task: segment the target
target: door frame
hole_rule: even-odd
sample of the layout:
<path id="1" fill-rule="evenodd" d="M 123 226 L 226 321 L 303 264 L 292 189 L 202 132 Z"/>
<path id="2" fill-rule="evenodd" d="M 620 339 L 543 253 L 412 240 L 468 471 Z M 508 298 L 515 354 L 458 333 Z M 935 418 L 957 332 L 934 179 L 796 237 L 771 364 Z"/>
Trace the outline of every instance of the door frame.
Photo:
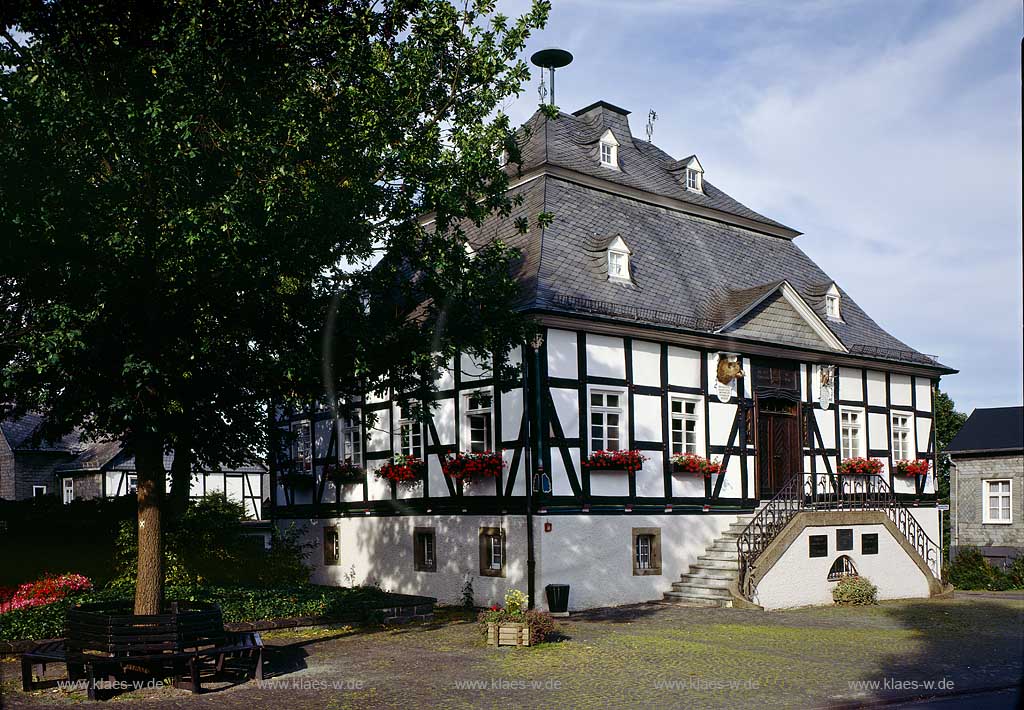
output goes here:
<path id="1" fill-rule="evenodd" d="M 797 458 L 801 471 L 803 467 L 804 445 L 803 401 L 800 380 L 800 362 L 792 360 L 761 358 L 752 360 L 751 367 L 751 395 L 753 402 L 752 432 L 754 443 L 754 495 L 756 499 L 764 501 L 761 488 L 761 451 L 760 430 L 761 402 L 766 399 L 777 399 L 772 397 L 762 397 L 757 393 L 754 370 L 761 367 L 782 367 L 793 370 L 796 376 L 796 400 L 793 402 L 796 408 L 794 415 L 796 421 L 798 449 Z"/>

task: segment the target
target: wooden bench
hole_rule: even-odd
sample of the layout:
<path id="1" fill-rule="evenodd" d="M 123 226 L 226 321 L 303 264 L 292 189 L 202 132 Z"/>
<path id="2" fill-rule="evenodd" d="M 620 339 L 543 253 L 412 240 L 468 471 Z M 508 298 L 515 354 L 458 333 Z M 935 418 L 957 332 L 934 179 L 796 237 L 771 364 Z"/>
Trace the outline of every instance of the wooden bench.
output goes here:
<path id="1" fill-rule="evenodd" d="M 228 658 L 244 658 L 255 663 L 246 676 L 262 680 L 263 643 L 257 632 L 225 632 L 220 611 L 215 605 L 172 603 L 168 614 L 138 616 L 128 613 L 125 603 L 111 604 L 80 605 L 68 611 L 65 639 L 43 643 L 22 656 L 22 686 L 27 691 L 33 688 L 32 673 L 34 665 L 41 665 L 44 673 L 47 663 L 65 663 L 69 681 L 86 680 L 89 699 L 97 699 L 97 680 L 115 677 L 129 671 L 140 672 L 159 677 L 172 677 L 176 687 L 184 687 L 196 693 L 201 692 L 201 674 L 205 661 L 213 661 L 215 673 L 220 675 Z"/>

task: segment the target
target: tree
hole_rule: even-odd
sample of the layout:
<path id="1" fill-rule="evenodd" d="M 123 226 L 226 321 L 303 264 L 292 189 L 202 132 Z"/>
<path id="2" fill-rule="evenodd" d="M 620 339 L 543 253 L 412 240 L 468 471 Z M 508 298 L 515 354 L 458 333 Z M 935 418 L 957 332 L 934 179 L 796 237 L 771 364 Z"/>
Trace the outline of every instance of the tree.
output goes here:
<path id="1" fill-rule="evenodd" d="M 937 447 L 939 454 L 936 461 L 936 491 L 938 500 L 948 503 L 950 498 L 950 461 L 945 452 L 949 444 L 962 427 L 968 416 L 956 410 L 955 401 L 947 394 L 937 389 L 934 403 L 935 411 L 935 431 Z M 941 545 L 945 556 L 950 544 L 950 516 L 946 515 L 943 519 L 943 529 L 940 533 L 941 539 Z"/>
<path id="2" fill-rule="evenodd" d="M 531 31 L 545 24 L 550 3 L 536 0 L 527 15 L 512 20 L 496 12 L 493 0 L 472 0 L 460 8 L 441 0 L 220 0 L 153 0 L 144 4 L 21 0 L 0 19 L 0 364 L 0 400 L 44 413 L 46 436 L 81 427 L 87 437 L 118 440 L 135 452 L 138 469 L 138 574 L 135 613 L 152 613 L 162 606 L 161 514 L 166 476 L 161 456 L 168 450 L 206 467 L 238 462 L 266 449 L 269 402 L 308 402 L 323 396 L 322 377 L 342 392 L 364 383 L 407 389 L 430 375 L 454 349 L 503 352 L 529 335 L 531 325 L 511 308 L 517 286 L 509 271 L 517 255 L 499 240 L 467 250 L 461 224 L 512 211 L 508 175 L 494 159 L 503 149 L 518 163 L 518 147 L 501 105 L 520 93 L 529 71 L 517 57 Z M 182 495 L 190 467 L 178 465 L 172 489 Z M 329 319 L 339 325 L 326 344 L 322 328 Z"/>

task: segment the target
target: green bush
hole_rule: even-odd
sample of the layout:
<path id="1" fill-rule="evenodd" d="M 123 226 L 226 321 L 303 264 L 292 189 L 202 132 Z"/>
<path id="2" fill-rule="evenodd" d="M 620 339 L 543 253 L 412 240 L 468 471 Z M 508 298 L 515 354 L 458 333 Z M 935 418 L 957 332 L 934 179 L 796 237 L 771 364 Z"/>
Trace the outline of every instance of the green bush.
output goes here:
<path id="1" fill-rule="evenodd" d="M 956 558 L 946 569 L 946 577 L 955 588 L 966 590 L 992 590 L 997 591 L 1024 588 L 1024 560 L 1017 558 L 1006 571 L 990 565 L 978 548 L 965 547 L 960 549 Z"/>
<path id="2" fill-rule="evenodd" d="M 869 605 L 877 603 L 877 588 L 867 578 L 856 575 L 846 575 L 841 578 L 832 592 L 834 603 L 841 605 Z"/>
<path id="3" fill-rule="evenodd" d="M 388 594 L 375 587 L 340 588 L 308 584 L 299 584 L 290 586 L 261 588 L 188 586 L 182 587 L 169 586 L 164 593 L 167 600 L 209 601 L 218 604 L 221 608 L 225 622 L 249 622 L 282 618 L 315 616 L 368 620 L 374 618 L 374 610 L 386 600 Z M 45 606 L 15 610 L 0 615 L 0 640 L 39 639 L 63 636 L 64 621 L 68 609 L 74 604 L 92 602 L 131 601 L 133 597 L 131 589 L 113 588 L 69 597 Z"/>

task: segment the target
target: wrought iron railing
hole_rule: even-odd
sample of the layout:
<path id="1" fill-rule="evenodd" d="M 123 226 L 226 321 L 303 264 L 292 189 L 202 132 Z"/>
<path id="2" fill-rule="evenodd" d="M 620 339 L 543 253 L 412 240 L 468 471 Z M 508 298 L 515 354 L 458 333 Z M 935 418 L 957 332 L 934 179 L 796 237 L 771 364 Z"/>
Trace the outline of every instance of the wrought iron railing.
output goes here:
<path id="1" fill-rule="evenodd" d="M 778 493 L 756 514 L 737 539 L 739 567 L 739 590 L 749 599 L 754 591 L 752 571 L 757 560 L 771 542 L 799 512 L 874 510 L 884 512 L 910 544 L 920 555 L 936 578 L 940 575 L 940 548 L 931 539 L 908 509 L 900 502 L 884 478 L 876 474 L 830 474 L 813 476 L 803 473 L 792 476 Z"/>

